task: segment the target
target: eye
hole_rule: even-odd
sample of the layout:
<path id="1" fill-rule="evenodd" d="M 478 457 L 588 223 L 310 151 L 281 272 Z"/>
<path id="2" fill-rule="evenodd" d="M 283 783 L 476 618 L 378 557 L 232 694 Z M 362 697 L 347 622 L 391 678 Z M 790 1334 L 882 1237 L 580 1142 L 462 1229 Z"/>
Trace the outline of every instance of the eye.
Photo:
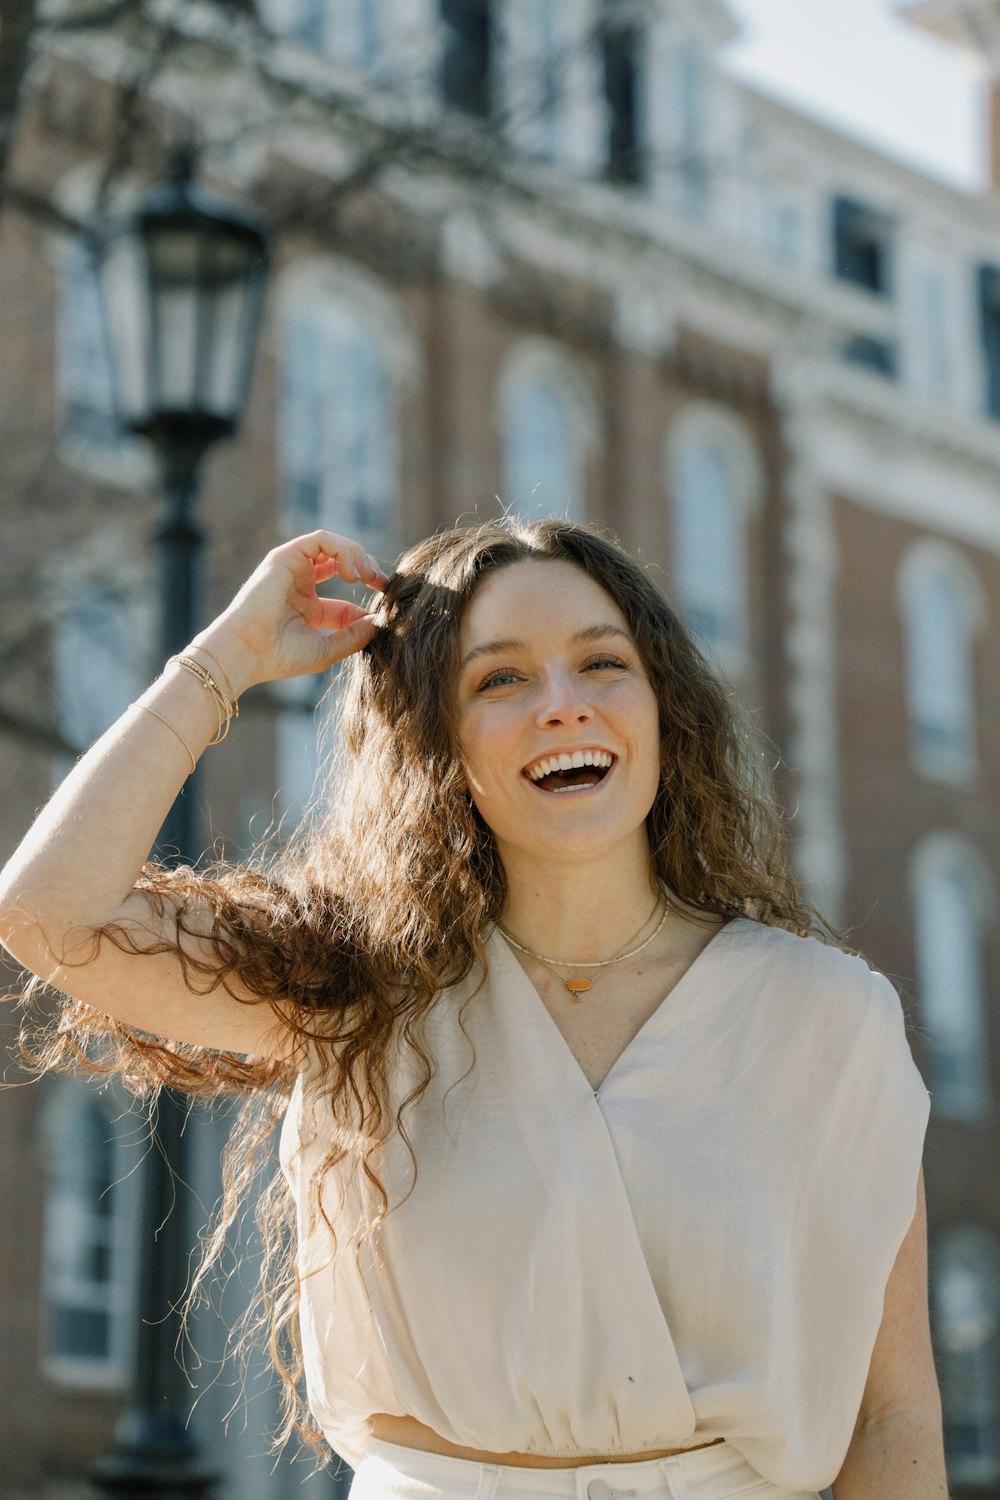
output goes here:
<path id="1" fill-rule="evenodd" d="M 488 675 L 479 686 L 478 691 L 483 691 L 489 688 L 497 685 L 497 680 L 507 677 L 513 677 L 514 673 L 509 669 L 500 669 Z"/>
<path id="2" fill-rule="evenodd" d="M 606 655 L 592 660 L 586 664 L 587 667 L 598 666 L 626 669 L 628 664 L 624 661 L 614 656 Z"/>
<path id="3" fill-rule="evenodd" d="M 588 670 L 595 667 L 600 668 L 612 668 L 626 670 L 628 663 L 612 655 L 603 655 L 591 659 L 585 663 L 583 669 Z M 498 669 L 486 677 L 479 686 L 478 691 L 483 691 L 499 685 L 498 679 L 512 678 L 516 675 L 512 669 Z"/>

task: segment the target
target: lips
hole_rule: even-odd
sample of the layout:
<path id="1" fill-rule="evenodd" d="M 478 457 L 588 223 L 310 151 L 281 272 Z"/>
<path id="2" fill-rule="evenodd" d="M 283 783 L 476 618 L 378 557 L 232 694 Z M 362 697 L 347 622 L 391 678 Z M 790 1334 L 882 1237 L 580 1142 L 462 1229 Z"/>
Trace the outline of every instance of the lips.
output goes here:
<path id="1" fill-rule="evenodd" d="M 592 766 L 596 756 L 605 759 L 612 765 L 618 760 L 615 753 L 598 744 L 552 749 L 535 758 L 522 768 L 522 774 L 532 781 L 538 780 L 532 773 L 546 765 L 553 771 L 559 768 L 559 763 L 562 758 L 572 761 L 574 767 L 579 769 L 585 764 Z M 564 766 L 562 770 L 568 770 L 572 767 Z"/>
<path id="2" fill-rule="evenodd" d="M 617 759 L 608 767 L 585 766 L 557 773 L 551 773 L 540 781 L 534 781 L 523 772 L 524 778 L 535 791 L 548 796 L 582 797 L 596 793 L 614 771 Z M 552 775 L 572 778 L 576 776 L 596 776 L 597 780 L 575 782 L 571 781 L 546 785 Z"/>

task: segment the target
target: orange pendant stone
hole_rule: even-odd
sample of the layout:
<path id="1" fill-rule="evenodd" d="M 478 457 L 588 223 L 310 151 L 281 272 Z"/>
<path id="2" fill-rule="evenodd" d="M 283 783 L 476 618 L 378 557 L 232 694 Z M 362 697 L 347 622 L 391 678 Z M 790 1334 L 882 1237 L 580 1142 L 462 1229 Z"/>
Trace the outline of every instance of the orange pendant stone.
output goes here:
<path id="1" fill-rule="evenodd" d="M 592 984 L 592 980 L 584 978 L 564 980 L 566 987 L 575 998 L 588 991 Z"/>

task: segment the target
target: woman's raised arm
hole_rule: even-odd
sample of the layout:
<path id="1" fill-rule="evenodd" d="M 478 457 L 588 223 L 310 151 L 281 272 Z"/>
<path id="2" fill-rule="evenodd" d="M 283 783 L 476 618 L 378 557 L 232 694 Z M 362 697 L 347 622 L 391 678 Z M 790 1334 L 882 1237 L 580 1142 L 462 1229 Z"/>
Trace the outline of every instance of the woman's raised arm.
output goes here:
<path id="1" fill-rule="evenodd" d="M 49 801 L 0 875 L 0 941 L 19 963 L 62 991 L 123 1022 L 163 1038 L 252 1055 L 282 1056 L 283 1040 L 269 1004 L 240 1004 L 238 981 L 203 995 L 186 984 L 175 922 L 136 883 L 159 830 L 193 763 L 217 733 L 216 701 L 194 674 L 173 661 L 128 711 L 86 752 Z M 367 644 L 375 630 L 370 616 L 356 604 L 319 597 L 316 585 L 334 575 L 382 589 L 388 580 L 375 559 L 348 538 L 320 530 L 271 550 L 223 614 L 195 638 L 188 650 L 218 677 L 220 666 L 236 697 L 255 683 L 322 671 Z M 141 947 L 153 947 L 161 937 L 174 951 L 132 954 L 104 940 L 94 953 L 93 933 L 115 923 Z M 182 946 L 195 957 L 212 960 L 208 940 L 185 936 Z M 184 925 L 199 917 L 188 909 Z"/>

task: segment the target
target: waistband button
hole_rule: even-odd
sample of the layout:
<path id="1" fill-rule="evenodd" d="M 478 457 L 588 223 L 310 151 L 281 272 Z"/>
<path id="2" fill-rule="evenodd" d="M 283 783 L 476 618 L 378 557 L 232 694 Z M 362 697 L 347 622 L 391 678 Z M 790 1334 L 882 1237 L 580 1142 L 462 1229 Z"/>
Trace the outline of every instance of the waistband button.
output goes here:
<path id="1" fill-rule="evenodd" d="M 613 1491 L 609 1484 L 604 1480 L 600 1478 L 595 1478 L 589 1482 L 587 1489 L 588 1500 L 612 1500 Z"/>

